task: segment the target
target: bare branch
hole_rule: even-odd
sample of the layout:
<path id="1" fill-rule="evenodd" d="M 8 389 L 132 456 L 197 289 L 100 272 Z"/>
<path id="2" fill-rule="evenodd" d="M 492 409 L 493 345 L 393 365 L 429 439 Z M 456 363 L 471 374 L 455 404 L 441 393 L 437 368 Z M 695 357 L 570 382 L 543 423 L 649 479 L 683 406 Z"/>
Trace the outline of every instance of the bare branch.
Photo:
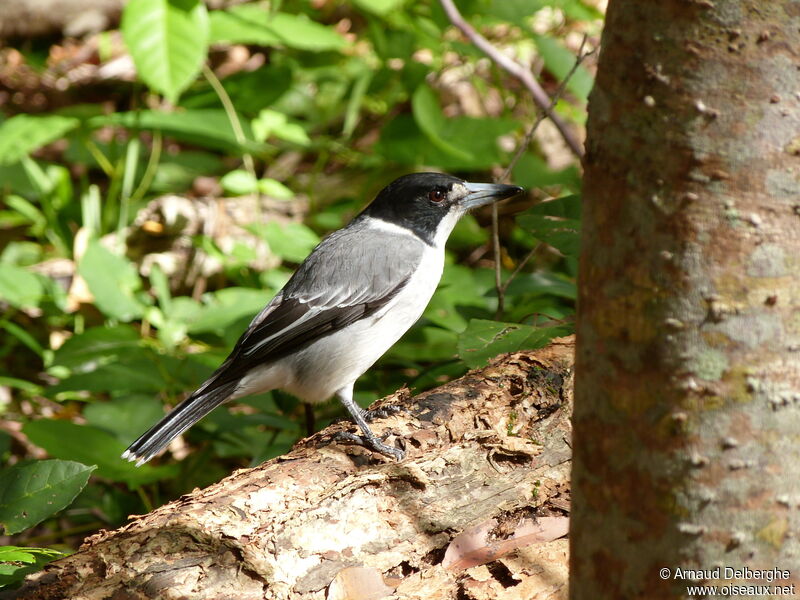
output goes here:
<path id="1" fill-rule="evenodd" d="M 552 103 L 550 98 L 528 69 L 501 52 L 469 24 L 465 20 L 458 10 L 452 0 L 439 0 L 451 23 L 463 33 L 471 42 L 488 56 L 497 65 L 521 81 L 531 94 L 535 102 L 556 127 L 564 140 L 576 156 L 582 157 L 584 153 L 582 144 L 562 119 L 552 112 Z"/>

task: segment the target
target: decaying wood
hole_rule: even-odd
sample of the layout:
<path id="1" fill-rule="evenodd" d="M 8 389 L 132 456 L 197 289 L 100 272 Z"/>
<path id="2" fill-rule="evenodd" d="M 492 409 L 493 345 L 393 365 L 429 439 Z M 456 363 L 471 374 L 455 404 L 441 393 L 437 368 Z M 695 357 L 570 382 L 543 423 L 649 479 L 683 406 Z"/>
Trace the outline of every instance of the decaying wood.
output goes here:
<path id="1" fill-rule="evenodd" d="M 323 599 L 330 584 L 347 567 L 367 566 L 377 570 L 398 597 L 434 599 L 566 598 L 567 554 L 566 540 L 523 546 L 489 563 L 460 571 L 441 565 L 447 545 L 458 533 L 494 518 L 497 524 L 490 537 L 506 545 L 518 522 L 536 517 L 564 515 L 568 509 L 569 490 L 572 338 L 564 338 L 543 349 L 501 356 L 484 369 L 410 399 L 407 391 L 382 402 L 404 404 L 410 410 L 373 423 L 376 432 L 389 432 L 406 440 L 407 458 L 398 464 L 358 447 L 327 442 L 333 431 L 351 427 L 348 423 L 337 424 L 301 442 L 288 454 L 251 469 L 240 470 L 211 487 L 190 493 L 112 532 L 103 531 L 89 538 L 76 554 L 56 562 L 30 579 L 15 597 L 22 599 L 245 599 Z"/>

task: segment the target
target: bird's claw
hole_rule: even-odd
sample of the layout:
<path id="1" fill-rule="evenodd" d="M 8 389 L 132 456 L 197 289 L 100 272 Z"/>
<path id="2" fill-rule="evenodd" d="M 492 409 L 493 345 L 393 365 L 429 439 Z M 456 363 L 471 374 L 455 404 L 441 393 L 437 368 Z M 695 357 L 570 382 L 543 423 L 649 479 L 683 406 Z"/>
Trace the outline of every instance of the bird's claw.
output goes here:
<path id="1" fill-rule="evenodd" d="M 392 457 L 399 462 L 404 458 L 405 452 L 399 448 L 393 447 L 383 443 L 380 438 L 354 434 L 350 432 L 342 431 L 335 433 L 332 437 L 333 441 L 347 442 L 371 449 L 383 455 Z"/>

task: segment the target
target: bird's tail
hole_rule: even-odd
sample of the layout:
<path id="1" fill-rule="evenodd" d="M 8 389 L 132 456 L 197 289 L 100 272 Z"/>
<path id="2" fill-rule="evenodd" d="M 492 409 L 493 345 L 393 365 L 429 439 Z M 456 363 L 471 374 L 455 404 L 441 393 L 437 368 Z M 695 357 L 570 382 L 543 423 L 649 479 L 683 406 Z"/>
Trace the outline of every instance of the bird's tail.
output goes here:
<path id="1" fill-rule="evenodd" d="M 236 388 L 237 381 L 215 386 L 204 385 L 179 404 L 167 415 L 130 445 L 121 456 L 139 466 L 147 462 L 160 452 L 176 437 L 182 433 L 226 400 Z"/>

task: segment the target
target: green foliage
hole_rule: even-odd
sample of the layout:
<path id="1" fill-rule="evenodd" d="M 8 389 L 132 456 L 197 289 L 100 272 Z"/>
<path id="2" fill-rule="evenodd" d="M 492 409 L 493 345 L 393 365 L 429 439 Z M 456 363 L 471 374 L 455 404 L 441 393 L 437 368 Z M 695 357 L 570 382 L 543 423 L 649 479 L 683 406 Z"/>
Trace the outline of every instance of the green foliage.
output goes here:
<path id="1" fill-rule="evenodd" d="M 65 460 L 42 460 L 31 463 L 17 464 L 0 472 L 0 523 L 4 527 L 6 534 L 15 534 L 35 525 L 70 504 L 87 483 L 89 476 L 96 467 Z"/>
<path id="2" fill-rule="evenodd" d="M 20 582 L 26 575 L 40 570 L 45 564 L 63 556 L 62 552 L 45 548 L 36 548 L 12 546 L 0 546 L 0 588 Z"/>
<path id="3" fill-rule="evenodd" d="M 515 323 L 506 323 L 495 321 L 473 319 L 459 337 L 458 344 L 459 357 L 471 368 L 475 368 L 485 365 L 488 360 L 502 353 L 513 352 L 525 349 L 533 349 L 545 346 L 552 338 L 569 333 L 568 328 L 558 327 L 544 328 Z"/>
<path id="4" fill-rule="evenodd" d="M 15 163 L 41 147 L 64 136 L 68 132 L 76 127 L 79 123 L 78 119 L 56 115 L 36 116 L 21 114 L 4 121 L 0 126 L 0 165 L 9 165 Z"/>
<path id="5" fill-rule="evenodd" d="M 139 77 L 153 89 L 162 93 L 173 103 L 197 76 L 206 57 L 209 29 L 208 14 L 202 0 L 130 0 L 125 6 L 121 26 L 123 37 L 136 66 Z"/>
<path id="6" fill-rule="evenodd" d="M 0 114 L 0 332 L 0 377 L 2 418 L 18 422 L 22 445 L 0 431 L 0 521 L 16 546 L 0 547 L 0 586 L 12 584 L 61 554 L 35 545 L 77 546 L 81 539 L 69 532 L 119 526 L 127 517 L 219 479 L 231 470 L 281 455 L 306 432 L 299 402 L 281 391 L 244 399 L 231 410 L 216 410 L 183 436 L 184 459 L 176 462 L 170 453 L 139 469 L 119 457 L 127 445 L 215 370 L 245 328 L 324 235 L 346 223 L 382 185 L 402 173 L 421 168 L 448 171 L 475 181 L 486 181 L 507 165 L 537 114 L 525 89 L 453 32 L 437 0 L 353 0 L 339 3 L 247 2 L 212 11 L 200 0 L 129 0 L 119 29 L 137 73 L 137 84 L 108 80 L 85 96 L 79 87 L 62 96 L 58 110 L 41 107 L 40 114 Z M 452 234 L 441 285 L 419 322 L 357 383 L 357 400 L 364 405 L 407 384 L 419 392 L 482 365 L 499 353 L 539 347 L 571 330 L 580 217 L 579 161 L 568 164 L 538 135 L 515 164 L 511 180 L 537 192 L 515 202 L 520 214 L 501 217 L 502 279 L 506 280 L 530 252 L 534 255 L 504 290 L 505 310 L 500 314 L 486 213 L 465 217 Z M 599 30 L 600 13 L 580 0 L 459 0 L 464 16 L 510 56 L 530 56 L 550 92 L 573 66 L 576 55 L 565 34 Z M 578 67 L 555 111 L 578 127 L 593 78 L 586 65 Z M 178 194 L 195 206 L 208 200 L 207 220 L 189 228 L 190 215 L 148 204 L 162 193 Z M 337 403 L 318 408 L 317 428 L 342 415 Z M 39 70 L 48 69 L 48 60 L 24 46 L 19 53 Z M 47 75 L 68 81 L 63 63 Z M 110 44 L 99 52 L 105 64 L 116 52 Z M 33 445 L 49 455 L 42 461 L 26 450 Z M 98 103 L 69 105 L 70 99 L 85 97 Z"/>

